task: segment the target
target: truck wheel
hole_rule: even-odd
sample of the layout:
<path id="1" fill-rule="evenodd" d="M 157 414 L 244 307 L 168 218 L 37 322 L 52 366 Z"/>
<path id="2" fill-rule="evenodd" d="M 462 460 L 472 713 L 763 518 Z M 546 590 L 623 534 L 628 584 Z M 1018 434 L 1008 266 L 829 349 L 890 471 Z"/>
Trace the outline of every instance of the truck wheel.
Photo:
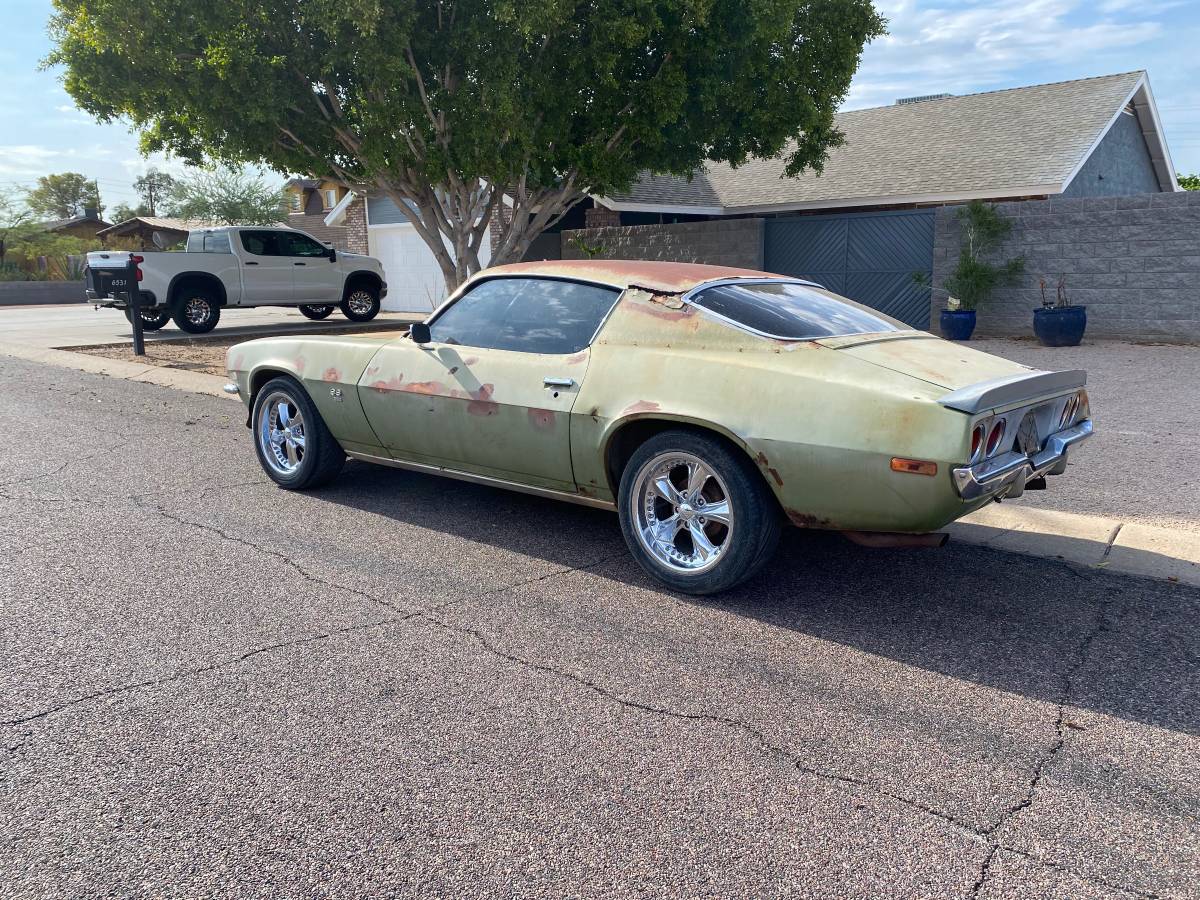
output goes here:
<path id="1" fill-rule="evenodd" d="M 299 311 L 306 317 L 312 320 L 322 320 L 330 316 L 335 308 L 333 305 L 315 305 L 307 304 L 299 306 Z"/>
<path id="2" fill-rule="evenodd" d="M 692 431 L 676 430 L 659 433 L 640 446 L 622 471 L 617 508 L 625 540 L 636 561 L 647 572 L 677 591 L 690 594 L 712 594 L 732 588 L 756 574 L 773 554 L 780 535 L 780 514 L 770 491 L 744 454 L 714 437 Z"/>
<path id="3" fill-rule="evenodd" d="M 289 377 L 278 377 L 265 384 L 256 395 L 251 419 L 257 456 L 264 471 L 282 488 L 296 490 L 321 486 L 331 480 L 341 471 L 346 454 L 329 431 L 308 395 L 298 382 Z"/>
<path id="4" fill-rule="evenodd" d="M 173 320 L 180 329 L 193 334 L 206 333 L 214 329 L 220 318 L 220 307 L 213 295 L 203 288 L 185 288 L 180 294 L 175 306 Z"/>
<path id="5" fill-rule="evenodd" d="M 164 327 L 171 320 L 171 313 L 165 308 L 152 308 L 140 307 L 140 313 L 143 329 L 147 331 L 155 331 Z M 127 308 L 123 312 L 132 325 L 132 317 L 131 310 Z"/>
<path id="6" fill-rule="evenodd" d="M 364 322 L 372 320 L 380 310 L 380 299 L 377 289 L 365 286 L 357 286 L 350 290 L 340 305 L 341 312 L 349 319 L 356 322 Z"/>

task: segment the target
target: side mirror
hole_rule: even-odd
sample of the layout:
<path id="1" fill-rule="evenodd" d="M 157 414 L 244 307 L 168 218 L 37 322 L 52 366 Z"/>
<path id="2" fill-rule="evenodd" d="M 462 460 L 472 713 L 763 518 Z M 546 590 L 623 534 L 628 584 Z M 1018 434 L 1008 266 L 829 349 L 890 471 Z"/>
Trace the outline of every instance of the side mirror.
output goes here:
<path id="1" fill-rule="evenodd" d="M 417 345 L 424 345 L 431 342 L 431 333 L 429 325 L 422 322 L 411 324 L 409 332 L 411 338 Z"/>
<path id="2" fill-rule="evenodd" d="M 329 248 L 328 255 L 330 262 L 336 262 L 337 256 L 337 252 L 335 248 Z"/>

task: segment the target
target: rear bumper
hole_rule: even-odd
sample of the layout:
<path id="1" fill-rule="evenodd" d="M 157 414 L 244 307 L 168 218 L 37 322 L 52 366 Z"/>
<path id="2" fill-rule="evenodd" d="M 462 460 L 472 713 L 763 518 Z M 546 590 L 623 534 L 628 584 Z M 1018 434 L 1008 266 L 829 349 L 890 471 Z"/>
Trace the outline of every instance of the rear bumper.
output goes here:
<path id="1" fill-rule="evenodd" d="M 1065 470 L 1068 449 L 1090 437 L 1093 432 L 1092 420 L 1088 419 L 1077 425 L 1049 436 L 1044 448 L 1036 454 L 1028 455 L 1013 451 L 972 466 L 959 467 L 952 470 L 954 485 L 963 501 L 971 501 L 986 497 L 1020 496 L 1027 481 L 1042 476 L 1060 474 Z"/>

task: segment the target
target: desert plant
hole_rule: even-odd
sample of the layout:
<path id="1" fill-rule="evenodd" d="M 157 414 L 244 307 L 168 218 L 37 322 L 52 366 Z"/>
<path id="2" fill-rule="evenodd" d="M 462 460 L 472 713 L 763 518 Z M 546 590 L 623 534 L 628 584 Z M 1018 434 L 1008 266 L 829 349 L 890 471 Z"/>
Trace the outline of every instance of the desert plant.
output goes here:
<path id="1" fill-rule="evenodd" d="M 996 287 L 1016 284 L 1024 271 L 1025 261 L 1023 256 L 1014 257 L 1002 262 L 992 263 L 986 259 L 1005 242 L 1012 230 L 1012 222 L 998 213 L 994 205 L 975 200 L 957 211 L 961 232 L 959 261 L 943 282 L 950 297 L 958 299 L 961 309 L 974 310 L 989 299 Z"/>
<path id="2" fill-rule="evenodd" d="M 1055 299 L 1048 298 L 1046 290 L 1047 281 L 1045 276 L 1040 276 L 1039 281 L 1043 308 L 1069 308 L 1072 304 L 1068 296 L 1066 284 L 1065 275 L 1059 275 L 1055 287 Z"/>

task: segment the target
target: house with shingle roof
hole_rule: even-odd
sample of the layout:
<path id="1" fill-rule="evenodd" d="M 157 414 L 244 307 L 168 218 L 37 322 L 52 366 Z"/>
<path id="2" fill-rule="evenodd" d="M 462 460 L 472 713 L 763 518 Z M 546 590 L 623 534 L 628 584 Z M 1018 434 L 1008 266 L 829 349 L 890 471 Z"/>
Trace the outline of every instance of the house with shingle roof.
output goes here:
<path id="1" fill-rule="evenodd" d="M 838 113 L 835 126 L 846 136 L 843 145 L 832 149 L 821 173 L 808 171 L 792 178 L 784 175 L 786 153 L 774 159 L 751 160 L 738 168 L 711 162 L 689 178 L 646 174 L 629 191 L 595 199 L 598 206 L 617 212 L 725 216 L 875 208 L 912 208 L 981 199 L 996 200 L 1074 196 L 1126 195 L 1179 189 L 1146 72 L 1135 72 L 959 96 L 939 95 L 898 100 L 894 105 Z"/>

